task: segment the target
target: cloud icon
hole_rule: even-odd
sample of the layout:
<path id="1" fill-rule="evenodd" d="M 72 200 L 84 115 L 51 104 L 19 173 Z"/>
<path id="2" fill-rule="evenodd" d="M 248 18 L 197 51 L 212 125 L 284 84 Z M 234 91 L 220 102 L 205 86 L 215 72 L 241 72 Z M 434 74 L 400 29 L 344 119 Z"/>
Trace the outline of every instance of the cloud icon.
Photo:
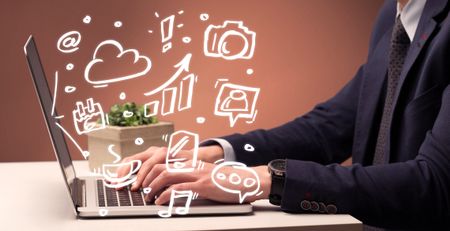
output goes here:
<path id="1" fill-rule="evenodd" d="M 150 58 L 140 55 L 136 49 L 129 49 L 125 50 L 120 43 L 114 40 L 107 40 L 100 43 L 96 48 L 93 55 L 93 59 L 87 65 L 84 72 L 84 76 L 86 81 L 92 84 L 99 85 L 103 85 L 107 84 L 131 79 L 143 76 L 150 71 L 152 64 Z M 111 72 L 115 67 L 115 70 Z"/>

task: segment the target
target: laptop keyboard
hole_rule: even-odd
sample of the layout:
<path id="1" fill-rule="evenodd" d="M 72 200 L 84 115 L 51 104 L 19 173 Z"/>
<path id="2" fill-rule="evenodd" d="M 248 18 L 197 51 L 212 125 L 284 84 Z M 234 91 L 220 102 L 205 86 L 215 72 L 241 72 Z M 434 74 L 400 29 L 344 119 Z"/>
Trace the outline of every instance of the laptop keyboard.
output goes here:
<path id="1" fill-rule="evenodd" d="M 113 188 L 106 187 L 103 182 L 103 180 L 97 180 L 98 204 L 99 207 L 106 207 L 129 206 L 139 206 L 152 205 L 152 203 L 146 202 L 144 199 L 144 193 L 141 191 L 137 191 L 135 192 L 130 190 L 130 186 L 127 187 L 121 190 L 117 190 Z"/>

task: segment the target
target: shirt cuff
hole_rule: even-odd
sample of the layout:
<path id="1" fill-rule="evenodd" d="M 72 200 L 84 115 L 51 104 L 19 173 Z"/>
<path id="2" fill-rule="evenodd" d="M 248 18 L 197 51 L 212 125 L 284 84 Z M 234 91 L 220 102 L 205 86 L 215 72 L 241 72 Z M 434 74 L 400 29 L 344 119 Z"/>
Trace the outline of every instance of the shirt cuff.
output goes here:
<path id="1" fill-rule="evenodd" d="M 234 150 L 232 146 L 227 140 L 218 138 L 211 138 L 213 139 L 208 139 L 202 142 L 201 142 L 200 146 L 208 146 L 215 145 L 217 144 L 221 146 L 224 152 L 224 161 L 236 161 L 236 155 Z"/>

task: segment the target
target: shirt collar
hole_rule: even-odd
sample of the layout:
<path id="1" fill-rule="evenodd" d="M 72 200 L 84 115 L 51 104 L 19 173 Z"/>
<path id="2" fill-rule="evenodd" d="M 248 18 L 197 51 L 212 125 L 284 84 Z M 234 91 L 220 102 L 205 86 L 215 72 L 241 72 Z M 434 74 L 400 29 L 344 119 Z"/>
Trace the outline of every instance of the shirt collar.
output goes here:
<path id="1" fill-rule="evenodd" d="M 412 41 L 415 35 L 418 25 L 421 16 L 426 2 L 428 0 L 409 0 L 409 1 L 403 8 L 403 9 L 400 8 L 400 4 L 401 3 L 397 2 L 397 12 L 396 16 L 398 17 L 400 14 L 400 19 L 407 33 L 410 40 L 411 41 Z"/>

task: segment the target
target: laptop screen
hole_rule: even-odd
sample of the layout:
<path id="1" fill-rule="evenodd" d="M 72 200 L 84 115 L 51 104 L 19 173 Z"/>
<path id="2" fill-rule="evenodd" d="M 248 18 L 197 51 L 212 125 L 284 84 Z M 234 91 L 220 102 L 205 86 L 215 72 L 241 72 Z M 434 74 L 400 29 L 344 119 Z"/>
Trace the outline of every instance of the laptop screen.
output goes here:
<path id="1" fill-rule="evenodd" d="M 52 116 L 53 101 L 48 84 L 39 56 L 34 39 L 31 35 L 24 47 L 25 52 L 37 95 L 39 99 L 41 107 L 46 123 L 57 159 L 59 163 L 69 191 L 74 205 L 76 204 L 73 196 L 74 189 L 73 183 L 76 176 L 72 163 L 72 162 L 62 130 L 57 126 L 58 120 L 53 117 L 57 116 L 56 110 L 53 110 L 53 114 Z"/>

